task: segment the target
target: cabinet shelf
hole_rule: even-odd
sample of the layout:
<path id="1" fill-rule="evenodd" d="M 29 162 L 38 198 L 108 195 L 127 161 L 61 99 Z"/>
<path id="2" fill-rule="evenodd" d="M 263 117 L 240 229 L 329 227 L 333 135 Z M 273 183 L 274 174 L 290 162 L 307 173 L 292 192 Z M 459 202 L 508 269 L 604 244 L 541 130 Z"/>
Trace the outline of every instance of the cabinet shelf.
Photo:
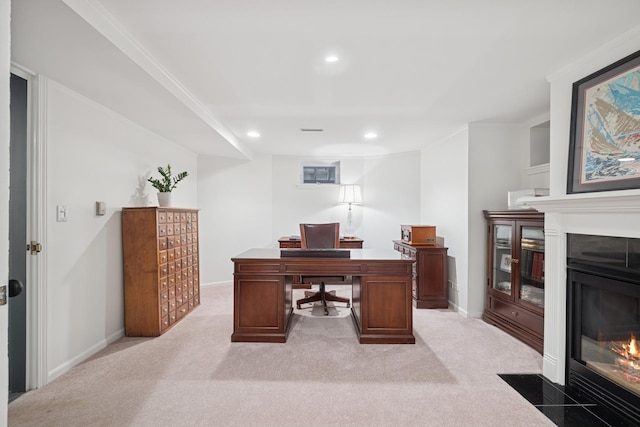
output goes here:
<path id="1" fill-rule="evenodd" d="M 521 275 L 521 283 L 526 283 L 526 284 L 540 288 L 544 288 L 544 280 L 539 278 L 536 278 L 524 275 Z"/>

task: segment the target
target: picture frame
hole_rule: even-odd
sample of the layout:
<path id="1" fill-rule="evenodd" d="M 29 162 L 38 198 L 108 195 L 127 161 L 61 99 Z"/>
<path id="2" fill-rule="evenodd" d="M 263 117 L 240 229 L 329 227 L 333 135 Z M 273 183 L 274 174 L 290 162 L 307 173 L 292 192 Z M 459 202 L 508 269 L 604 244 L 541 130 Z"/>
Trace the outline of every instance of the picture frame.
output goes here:
<path id="1" fill-rule="evenodd" d="M 502 254 L 501 258 L 500 267 L 499 267 L 502 271 L 510 273 L 511 271 L 511 254 Z"/>
<path id="2" fill-rule="evenodd" d="M 578 81 L 573 84 L 571 114 L 569 154 L 568 159 L 567 194 L 632 189 L 640 188 L 640 107 L 640 50 Z"/>

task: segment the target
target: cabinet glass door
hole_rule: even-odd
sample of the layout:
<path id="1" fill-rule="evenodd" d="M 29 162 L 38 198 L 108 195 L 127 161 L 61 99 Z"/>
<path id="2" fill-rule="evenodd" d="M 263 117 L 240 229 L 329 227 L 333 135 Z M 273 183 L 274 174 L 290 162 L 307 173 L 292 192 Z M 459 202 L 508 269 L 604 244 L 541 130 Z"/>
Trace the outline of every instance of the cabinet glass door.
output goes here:
<path id="1" fill-rule="evenodd" d="M 522 227 L 521 232 L 520 246 L 521 250 L 520 261 L 520 275 L 519 300 L 544 308 L 544 232 L 542 227 Z"/>
<path id="2" fill-rule="evenodd" d="M 493 235 L 494 239 L 493 246 L 494 250 L 493 257 L 493 280 L 492 287 L 496 290 L 511 295 L 511 288 L 512 280 L 511 276 L 512 238 L 512 225 L 494 225 Z"/>

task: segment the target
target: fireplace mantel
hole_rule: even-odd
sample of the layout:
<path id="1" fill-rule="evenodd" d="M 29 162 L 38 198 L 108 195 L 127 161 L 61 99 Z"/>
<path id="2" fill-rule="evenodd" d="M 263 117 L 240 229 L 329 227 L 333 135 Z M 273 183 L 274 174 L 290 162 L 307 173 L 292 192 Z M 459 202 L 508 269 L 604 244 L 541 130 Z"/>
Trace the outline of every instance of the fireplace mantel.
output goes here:
<path id="1" fill-rule="evenodd" d="M 548 196 L 540 197 L 530 197 L 520 199 L 525 205 L 545 213 L 628 213 L 640 212 L 640 191 L 632 191 L 603 193 L 590 193 L 567 195 L 559 197 Z"/>
<path id="2" fill-rule="evenodd" d="M 640 190 L 617 191 L 523 198 L 521 200 L 529 207 L 545 213 L 545 319 L 543 375 L 554 382 L 564 384 L 565 378 L 566 334 L 566 237 L 568 233 L 640 238 L 640 227 L 638 227 L 638 215 L 640 211 Z"/>

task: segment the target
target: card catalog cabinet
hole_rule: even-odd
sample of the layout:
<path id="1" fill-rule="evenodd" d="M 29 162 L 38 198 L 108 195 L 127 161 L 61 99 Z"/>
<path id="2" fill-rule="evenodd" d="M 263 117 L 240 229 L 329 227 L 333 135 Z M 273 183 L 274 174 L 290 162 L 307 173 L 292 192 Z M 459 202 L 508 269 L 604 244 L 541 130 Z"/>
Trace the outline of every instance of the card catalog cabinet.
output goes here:
<path id="1" fill-rule="evenodd" d="M 124 276 L 125 330 L 126 336 L 159 336 L 172 327 L 200 304 L 198 229 L 198 210 L 191 209 L 147 207 L 143 208 L 122 208 L 122 228 Z"/>

